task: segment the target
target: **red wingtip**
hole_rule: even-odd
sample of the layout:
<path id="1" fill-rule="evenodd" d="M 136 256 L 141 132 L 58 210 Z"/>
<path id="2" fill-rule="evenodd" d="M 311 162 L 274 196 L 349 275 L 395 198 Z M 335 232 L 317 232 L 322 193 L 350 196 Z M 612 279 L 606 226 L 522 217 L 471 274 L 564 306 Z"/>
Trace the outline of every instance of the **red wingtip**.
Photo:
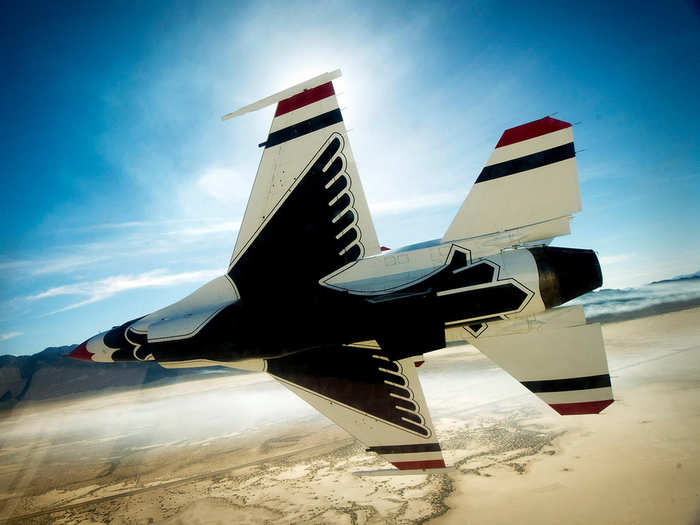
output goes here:
<path id="1" fill-rule="evenodd" d="M 445 468 L 445 464 L 443 458 L 438 460 L 423 460 L 413 461 L 393 462 L 391 463 L 400 470 L 409 470 L 422 469 L 424 470 L 436 468 Z"/>
<path id="2" fill-rule="evenodd" d="M 390 251 L 391 249 L 385 246 L 381 246 L 380 248 L 382 252 L 385 251 Z"/>
<path id="3" fill-rule="evenodd" d="M 572 403 L 550 404 L 552 408 L 562 415 L 598 414 L 599 413 L 608 406 L 613 403 L 614 400 L 610 399 L 610 400 L 597 401 Z"/>
<path id="4" fill-rule="evenodd" d="M 68 354 L 64 355 L 63 357 L 73 358 L 74 359 L 86 361 L 92 361 L 92 357 L 94 353 L 88 351 L 86 344 L 88 342 L 84 342 L 77 346 L 73 351 Z"/>

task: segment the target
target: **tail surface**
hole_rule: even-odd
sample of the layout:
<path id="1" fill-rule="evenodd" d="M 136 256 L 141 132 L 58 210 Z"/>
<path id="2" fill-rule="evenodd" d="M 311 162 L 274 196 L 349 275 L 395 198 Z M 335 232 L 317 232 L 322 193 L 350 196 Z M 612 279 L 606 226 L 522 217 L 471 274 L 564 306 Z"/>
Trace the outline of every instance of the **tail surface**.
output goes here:
<path id="1" fill-rule="evenodd" d="M 265 147 L 229 267 L 228 275 L 238 286 L 243 298 L 247 292 L 240 287 L 257 288 L 256 292 L 289 289 L 290 285 L 302 289 L 318 283 L 319 279 L 342 266 L 365 256 L 381 252 L 350 146 L 332 81 L 340 75 L 339 71 L 322 75 L 246 107 L 223 118 L 231 118 L 276 102 L 277 106 L 268 137 L 260 146 Z"/>
<path id="2" fill-rule="evenodd" d="M 549 117 L 506 130 L 503 134 L 455 218 L 444 235 L 442 242 L 458 240 L 521 229 L 528 231 L 523 237 L 527 242 L 568 233 L 569 216 L 581 209 L 580 197 L 571 124 Z"/>

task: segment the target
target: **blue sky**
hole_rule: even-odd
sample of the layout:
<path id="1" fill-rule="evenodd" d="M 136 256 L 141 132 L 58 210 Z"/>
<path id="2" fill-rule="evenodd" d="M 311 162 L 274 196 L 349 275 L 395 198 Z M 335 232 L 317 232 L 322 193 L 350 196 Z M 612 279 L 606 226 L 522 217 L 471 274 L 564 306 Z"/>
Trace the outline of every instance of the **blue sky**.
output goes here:
<path id="1" fill-rule="evenodd" d="M 462 3 L 286 2 L 174 2 L 20 3 L 6 4 L 1 23 L 2 64 L 0 150 L 3 229 L 0 233 L 0 353 L 31 354 L 47 346 L 76 343 L 100 331 L 173 302 L 225 270 L 261 154 L 257 146 L 266 136 L 273 108 L 223 123 L 219 116 L 307 78 L 341 67 L 344 75 L 336 84 L 353 148 L 381 243 L 393 247 L 442 236 L 503 130 L 550 114 L 573 123 L 583 203 L 570 236 L 556 240 L 558 245 L 596 248 L 603 264 L 606 287 L 624 287 L 700 270 L 700 152 L 697 144 L 700 14 L 694 2 L 586 4 L 567 9 L 561 3 L 477 2 Z"/>

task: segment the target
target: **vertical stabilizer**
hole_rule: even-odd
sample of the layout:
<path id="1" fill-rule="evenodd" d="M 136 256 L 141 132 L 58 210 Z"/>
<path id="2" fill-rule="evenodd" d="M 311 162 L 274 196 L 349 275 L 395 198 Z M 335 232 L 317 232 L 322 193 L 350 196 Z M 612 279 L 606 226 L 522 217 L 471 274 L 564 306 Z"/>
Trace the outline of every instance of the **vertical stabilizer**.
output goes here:
<path id="1" fill-rule="evenodd" d="M 561 219 L 581 210 L 575 154 L 571 124 L 549 117 L 506 130 L 501 137 L 493 153 L 482 170 L 461 208 L 442 239 L 445 242 L 470 238 L 529 227 L 528 241 L 539 240 L 534 232 L 535 226 L 546 232 L 568 233 L 568 222 Z M 559 225 L 555 228 L 544 225 L 555 221 Z"/>
<path id="2" fill-rule="evenodd" d="M 264 150 L 229 267 L 229 274 L 237 283 L 243 276 L 233 274 L 243 272 L 248 274 L 266 269 L 260 265 L 273 264 L 278 275 L 280 258 L 303 257 L 308 261 L 318 261 L 317 268 L 309 268 L 304 277 L 317 279 L 347 263 L 380 252 L 378 242 L 332 82 L 341 73 L 337 71 L 322 75 L 243 108 L 223 118 L 231 118 L 276 102 L 277 106 L 267 140 L 260 145 Z M 249 263 L 241 261 L 252 247 L 256 247 Z"/>

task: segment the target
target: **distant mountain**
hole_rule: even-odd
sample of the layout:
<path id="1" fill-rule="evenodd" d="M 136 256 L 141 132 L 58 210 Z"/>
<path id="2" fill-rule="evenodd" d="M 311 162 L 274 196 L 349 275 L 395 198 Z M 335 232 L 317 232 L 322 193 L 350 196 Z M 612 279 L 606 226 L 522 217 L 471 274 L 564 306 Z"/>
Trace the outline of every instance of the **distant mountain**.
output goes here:
<path id="1" fill-rule="evenodd" d="M 110 389 L 133 389 L 168 382 L 190 380 L 212 372 L 225 374 L 246 373 L 238 370 L 222 368 L 166 369 L 154 362 L 122 363 L 91 363 L 60 357 L 71 351 L 76 345 L 51 347 L 31 356 L 16 356 L 8 355 L 0 356 L 0 409 L 12 407 L 19 401 L 37 401 L 90 393 Z"/>
<path id="2" fill-rule="evenodd" d="M 677 276 L 670 279 L 662 280 L 658 281 L 654 281 L 650 283 L 651 285 L 668 283 L 673 282 L 685 281 L 700 280 L 700 271 L 690 274 Z"/>
<path id="3" fill-rule="evenodd" d="M 591 292 L 572 301 L 568 304 L 583 304 L 587 319 L 591 322 L 610 322 L 663 313 L 692 307 L 700 305 L 700 271 L 690 274 L 682 275 L 669 279 L 662 280 L 639 286 L 621 289 L 601 289 Z"/>

